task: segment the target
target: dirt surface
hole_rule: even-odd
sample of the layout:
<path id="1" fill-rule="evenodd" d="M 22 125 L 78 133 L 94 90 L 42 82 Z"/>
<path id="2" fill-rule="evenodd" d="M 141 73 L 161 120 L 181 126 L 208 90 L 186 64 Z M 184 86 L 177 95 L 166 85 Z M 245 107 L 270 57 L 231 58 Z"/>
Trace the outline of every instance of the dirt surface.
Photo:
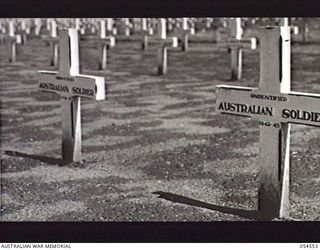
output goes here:
<path id="1" fill-rule="evenodd" d="M 92 42 L 81 42 L 81 73 L 105 77 L 108 90 L 107 99 L 103 101 L 82 100 L 83 162 L 61 166 L 61 103 L 59 97 L 48 93 L 42 93 L 37 90 L 36 75 L 37 70 L 56 70 L 49 66 L 51 50 L 39 39 L 34 38 L 20 48 L 16 63 L 8 63 L 8 48 L 4 45 L 0 45 L 1 148 L 1 198 L 2 202 L 1 219 L 5 221 L 230 221 L 255 220 L 246 210 L 253 211 L 257 209 L 257 196 L 259 164 L 259 128 L 256 120 L 216 114 L 215 109 L 215 85 L 222 84 L 253 87 L 259 84 L 259 51 L 244 51 L 243 80 L 230 82 L 230 55 L 227 50 L 210 43 L 192 42 L 188 53 L 169 49 L 169 60 L 168 75 L 157 76 L 156 47 L 143 52 L 138 42 L 120 41 L 111 52 L 107 70 L 98 70 L 99 55 Z M 291 158 L 290 209 L 291 217 L 296 220 L 320 220 L 320 150 L 320 128 L 293 125 L 291 135 Z M 316 36 L 318 25 L 311 28 L 312 42 L 292 44 L 292 91 L 320 93 L 320 36 Z M 199 36 L 210 38 L 211 33 Z"/>

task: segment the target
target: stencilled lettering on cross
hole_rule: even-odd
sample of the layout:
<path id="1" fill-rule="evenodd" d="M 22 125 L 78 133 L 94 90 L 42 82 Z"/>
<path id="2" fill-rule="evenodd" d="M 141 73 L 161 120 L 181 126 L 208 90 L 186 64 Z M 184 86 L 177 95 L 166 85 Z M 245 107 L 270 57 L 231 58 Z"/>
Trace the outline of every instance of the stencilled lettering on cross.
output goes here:
<path id="1" fill-rule="evenodd" d="M 261 176 L 259 192 L 259 209 L 266 219 L 277 217 L 281 217 L 285 218 L 289 216 L 289 153 L 290 131 L 290 123 L 294 123 L 315 126 L 320 126 L 320 94 L 303 93 L 290 91 L 290 26 L 282 27 L 271 27 L 261 28 L 260 33 L 261 44 L 260 79 L 259 88 L 236 87 L 232 86 L 218 85 L 216 89 L 217 100 L 216 105 L 216 110 L 220 113 L 245 116 L 258 119 L 260 127 L 260 146 L 261 168 L 260 172 Z"/>

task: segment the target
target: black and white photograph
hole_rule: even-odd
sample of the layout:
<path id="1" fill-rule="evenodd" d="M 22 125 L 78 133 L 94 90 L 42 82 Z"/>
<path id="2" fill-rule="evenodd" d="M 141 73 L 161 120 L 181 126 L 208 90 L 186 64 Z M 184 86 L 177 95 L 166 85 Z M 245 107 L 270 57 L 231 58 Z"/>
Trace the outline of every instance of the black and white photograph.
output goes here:
<path id="1" fill-rule="evenodd" d="M 218 222 L 269 221 L 320 221 L 320 18 L 304 17 L 181 17 L 170 18 L 102 18 L 74 17 L 66 18 L 0 18 L 0 62 L 1 222 Z"/>

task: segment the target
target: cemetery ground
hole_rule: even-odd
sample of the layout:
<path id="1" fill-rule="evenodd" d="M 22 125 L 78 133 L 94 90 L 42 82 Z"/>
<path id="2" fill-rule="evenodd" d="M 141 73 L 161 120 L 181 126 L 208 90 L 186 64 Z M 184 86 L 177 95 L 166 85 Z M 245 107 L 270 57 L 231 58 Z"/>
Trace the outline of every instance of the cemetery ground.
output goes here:
<path id="1" fill-rule="evenodd" d="M 221 84 L 256 87 L 259 80 L 259 51 L 244 50 L 243 79 L 234 82 L 230 81 L 230 56 L 225 48 L 218 48 L 216 44 L 196 41 L 190 44 L 188 52 L 168 49 L 168 74 L 163 76 L 157 76 L 156 48 L 152 46 L 146 51 L 141 51 L 139 41 L 118 41 L 116 47 L 110 51 L 109 63 L 106 70 L 97 70 L 100 57 L 92 41 L 80 41 L 81 73 L 105 77 L 107 85 L 107 98 L 103 101 L 82 100 L 82 162 L 61 165 L 61 98 L 55 95 L 37 91 L 37 70 L 56 70 L 50 64 L 51 50 L 39 39 L 35 38 L 20 46 L 16 63 L 8 63 L 8 48 L 0 45 L 1 148 L 1 197 L 2 201 L 1 220 L 8 221 L 231 221 L 254 220 L 257 207 L 257 195 L 259 172 L 259 123 L 253 119 L 217 114 L 215 110 L 215 86 Z M 290 213 L 293 220 L 320 220 L 320 128 L 292 124 L 291 139 L 291 154 Z M 292 47 L 292 91 L 320 93 L 320 37 L 314 35 L 309 43 L 294 43 Z"/>

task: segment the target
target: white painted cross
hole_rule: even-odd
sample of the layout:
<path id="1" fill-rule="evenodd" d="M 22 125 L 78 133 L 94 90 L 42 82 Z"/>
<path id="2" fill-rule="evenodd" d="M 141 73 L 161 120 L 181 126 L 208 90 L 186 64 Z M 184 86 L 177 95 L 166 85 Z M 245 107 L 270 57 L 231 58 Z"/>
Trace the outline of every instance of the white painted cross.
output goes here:
<path id="1" fill-rule="evenodd" d="M 153 35 L 153 28 L 148 25 L 148 19 L 146 18 L 141 18 L 141 24 L 142 38 L 142 42 L 141 46 L 143 50 L 147 49 L 148 43 L 148 36 Z"/>
<path id="2" fill-rule="evenodd" d="M 55 19 L 51 19 L 46 23 L 49 25 L 50 37 L 47 37 L 43 39 L 47 42 L 48 42 L 49 46 L 50 46 L 52 51 L 52 55 L 50 65 L 52 66 L 56 66 L 58 63 L 58 54 L 59 50 L 58 49 L 59 45 L 58 43 L 59 41 L 57 33 L 57 24 Z"/>
<path id="3" fill-rule="evenodd" d="M 118 32 L 116 27 L 115 26 L 115 22 L 113 18 L 109 18 L 105 19 L 107 20 L 107 28 L 108 34 L 116 35 Z"/>
<path id="4" fill-rule="evenodd" d="M 30 32 L 30 28 L 28 24 L 27 25 L 27 20 L 25 19 L 21 19 L 20 22 L 20 29 L 17 33 L 21 35 L 21 42 L 22 44 L 26 44 L 28 36 L 28 35 Z"/>
<path id="5" fill-rule="evenodd" d="M 16 34 L 15 31 L 15 25 L 13 20 L 9 20 L 8 27 L 9 25 L 8 31 L 9 33 L 7 38 L 6 38 L 9 42 L 11 55 L 10 56 L 10 62 L 15 62 L 16 60 L 17 48 L 16 44 L 21 44 L 22 42 L 22 38 L 20 34 Z"/>
<path id="6" fill-rule="evenodd" d="M 132 23 L 131 23 L 129 18 L 124 18 L 123 22 L 124 20 L 125 35 L 126 36 L 130 36 L 131 34 L 131 30 L 133 27 Z"/>
<path id="7" fill-rule="evenodd" d="M 230 18 L 229 20 L 230 38 L 225 42 L 218 42 L 218 46 L 223 46 L 223 47 L 227 46 L 231 51 L 231 80 L 237 80 L 241 79 L 242 75 L 242 49 L 246 48 L 255 49 L 256 49 L 257 45 L 257 43 L 256 38 L 242 38 L 243 30 L 241 26 L 241 18 Z"/>
<path id="8" fill-rule="evenodd" d="M 299 28 L 300 27 L 291 25 L 290 18 L 281 18 L 280 20 L 280 24 L 278 25 L 283 26 L 289 26 L 291 31 L 293 35 L 298 35 L 299 33 Z"/>
<path id="9" fill-rule="evenodd" d="M 35 25 L 34 31 L 36 36 L 39 36 L 41 31 L 42 26 L 42 22 L 40 18 L 36 18 L 34 21 L 34 25 Z"/>
<path id="10" fill-rule="evenodd" d="M 62 128 L 63 132 L 62 139 L 62 160 L 67 163 L 81 160 L 81 124 L 80 97 L 82 97 L 97 100 L 105 100 L 105 82 L 103 77 L 84 75 L 79 74 L 79 48 L 78 31 L 75 29 L 62 29 L 59 33 L 59 72 L 47 71 L 39 71 L 38 76 L 39 90 L 42 91 L 58 94 L 62 99 Z"/>
<path id="11" fill-rule="evenodd" d="M 114 20 L 112 18 L 108 18 L 106 19 L 107 23 L 107 27 L 106 27 L 108 32 L 111 33 L 113 32 Z"/>
<path id="12" fill-rule="evenodd" d="M 181 45 L 182 51 L 187 51 L 188 49 L 188 45 L 189 35 L 193 33 L 191 32 L 188 21 L 189 18 L 182 18 L 182 27 L 178 32 L 178 36 L 179 42 Z"/>
<path id="13" fill-rule="evenodd" d="M 149 43 L 159 44 L 158 51 L 158 74 L 163 75 L 167 73 L 167 47 L 170 46 L 177 48 L 178 46 L 178 38 L 176 37 L 167 37 L 166 23 L 166 19 L 165 18 L 162 18 L 158 19 L 158 25 L 157 30 L 158 28 L 158 33 L 157 37 L 149 37 L 147 43 L 151 42 Z"/>
<path id="14" fill-rule="evenodd" d="M 290 27 L 267 27 L 260 30 L 261 51 L 260 72 L 260 77 L 259 88 L 255 88 L 239 87 L 220 85 L 216 87 L 216 94 L 217 98 L 216 107 L 217 112 L 226 114 L 230 114 L 251 117 L 259 120 L 260 130 L 260 156 L 261 160 L 260 179 L 260 185 L 258 194 L 259 200 L 259 210 L 264 219 L 268 220 L 277 217 L 285 218 L 289 216 L 289 161 L 290 123 L 294 123 L 315 126 L 320 126 L 320 94 L 302 93 L 290 91 L 291 80 L 290 79 Z"/>
<path id="15" fill-rule="evenodd" d="M 106 30 L 106 20 L 102 19 L 101 21 L 100 19 L 100 28 L 101 50 L 101 62 L 99 66 L 100 69 L 105 69 L 107 64 L 108 58 L 108 51 L 110 48 L 115 46 L 115 37 L 110 35 L 108 36 L 107 37 Z"/>

